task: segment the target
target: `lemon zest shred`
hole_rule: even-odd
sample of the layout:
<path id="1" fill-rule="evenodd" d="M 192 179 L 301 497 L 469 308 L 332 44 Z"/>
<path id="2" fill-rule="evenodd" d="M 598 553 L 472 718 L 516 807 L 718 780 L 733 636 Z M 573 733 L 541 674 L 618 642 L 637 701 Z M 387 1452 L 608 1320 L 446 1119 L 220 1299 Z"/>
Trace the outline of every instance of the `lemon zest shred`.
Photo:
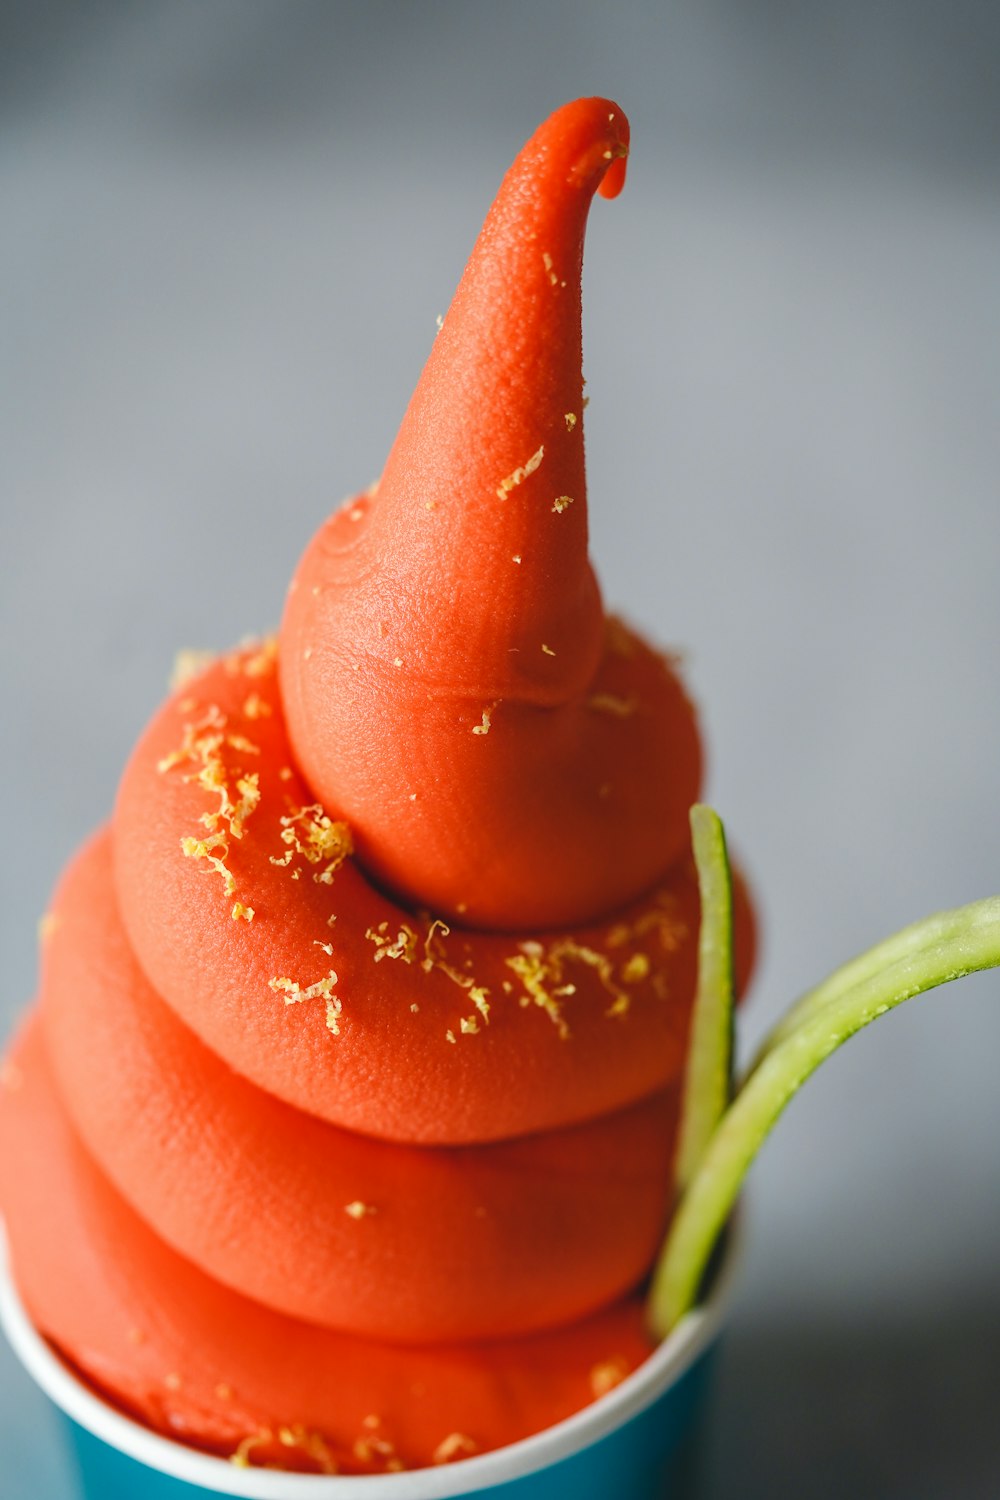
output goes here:
<path id="1" fill-rule="evenodd" d="M 371 1465 L 377 1460 L 382 1460 L 385 1472 L 401 1472 L 406 1468 L 397 1453 L 395 1444 L 383 1433 L 378 1432 L 382 1420 L 376 1415 L 370 1415 L 363 1419 L 361 1426 L 366 1430 L 354 1442 L 352 1446 L 353 1455 L 358 1462 Z"/>
<path id="2" fill-rule="evenodd" d="M 245 717 L 251 720 L 256 720 L 271 717 L 273 712 L 272 706 L 267 700 L 262 698 L 257 691 L 253 691 L 245 699 L 242 710 Z"/>
<path id="3" fill-rule="evenodd" d="M 182 779 L 187 784 L 196 785 L 211 796 L 218 797 L 218 806 L 201 814 L 199 820 L 209 835 L 203 838 L 184 836 L 180 842 L 185 857 L 205 860 L 223 881 L 226 897 L 235 894 L 236 883 L 227 863 L 230 852 L 230 839 L 242 840 L 247 821 L 260 802 L 259 773 L 233 772 L 237 797 L 235 801 L 224 754 L 226 747 L 242 754 L 259 754 L 259 747 L 245 737 L 227 732 L 227 718 L 216 705 L 210 705 L 202 719 L 184 726 L 184 736 L 180 747 L 160 759 L 156 768 L 161 775 L 180 767 L 189 766 Z"/>
<path id="4" fill-rule="evenodd" d="M 599 692 L 591 695 L 587 700 L 587 706 L 593 710 L 623 719 L 631 717 L 637 711 L 638 701 L 634 697 L 624 698 L 608 692 Z"/>
<path id="5" fill-rule="evenodd" d="M 270 856 L 270 863 L 288 866 L 296 854 L 304 858 L 308 863 L 323 867 L 313 872 L 313 881 L 323 884 L 332 884 L 336 871 L 354 851 L 353 839 L 349 825 L 345 822 L 331 819 L 318 802 L 295 809 L 279 819 L 282 827 L 281 841 L 287 846 L 285 856 Z"/>
<path id="6" fill-rule="evenodd" d="M 478 1446 L 472 1438 L 462 1432 L 452 1432 L 439 1443 L 433 1452 L 432 1461 L 434 1465 L 443 1465 L 458 1457 L 470 1456 L 478 1451 Z"/>
<path id="7" fill-rule="evenodd" d="M 331 969 L 326 976 L 307 986 L 286 976 L 274 976 L 268 982 L 269 988 L 274 992 L 283 996 L 286 1006 L 316 999 L 323 999 L 326 1003 L 326 1025 L 333 1035 L 340 1035 L 339 1021 L 342 1011 L 342 1000 L 333 992 L 338 980 L 337 972 Z"/>
<path id="8" fill-rule="evenodd" d="M 278 653 L 278 639 L 276 635 L 271 635 L 256 643 L 257 649 L 250 655 L 234 654 L 238 670 L 242 670 L 243 675 L 255 680 L 273 674 L 276 668 Z"/>
<path id="9" fill-rule="evenodd" d="M 274 1435 L 271 1430 L 265 1428 L 243 1438 L 234 1452 L 230 1455 L 229 1462 L 235 1467 L 241 1469 L 247 1469 L 251 1467 L 250 1460 L 251 1453 L 258 1447 L 265 1447 L 274 1441 Z"/>
<path id="10" fill-rule="evenodd" d="M 639 983 L 649 975 L 651 965 L 648 955 L 640 951 L 632 953 L 621 969 L 621 979 L 628 984 Z"/>
<path id="11" fill-rule="evenodd" d="M 492 715 L 498 706 L 499 699 L 483 710 L 481 722 L 472 728 L 472 734 L 479 736 L 484 736 L 489 733 L 492 723 Z"/>
<path id="12" fill-rule="evenodd" d="M 505 500 L 510 492 L 521 484 L 527 478 L 538 469 L 544 456 L 544 445 L 540 445 L 536 452 L 528 458 L 524 464 L 517 467 L 505 478 L 501 480 L 495 492 L 500 500 Z"/>
<path id="13" fill-rule="evenodd" d="M 622 1356 L 616 1355 L 594 1365 L 590 1372 L 589 1382 L 594 1397 L 598 1399 L 620 1384 L 630 1373 L 630 1363 Z"/>
<path id="14" fill-rule="evenodd" d="M 277 1438 L 281 1446 L 298 1451 L 316 1464 L 320 1472 L 325 1475 L 336 1475 L 339 1471 L 339 1466 L 326 1440 L 317 1432 L 309 1430 L 300 1425 L 279 1427 Z"/>
<path id="15" fill-rule="evenodd" d="M 468 995 L 484 1025 L 489 1025 L 490 1005 L 488 987 L 478 984 L 472 974 L 464 973 L 448 960 L 444 940 L 452 933 L 449 925 L 440 918 L 432 918 L 423 939 L 423 956 L 420 957 L 420 939 L 415 929 L 406 923 L 401 924 L 396 937 L 390 938 L 388 921 L 382 921 L 377 929 L 369 927 L 364 936 L 375 945 L 374 961 L 378 963 L 384 959 L 397 959 L 409 965 L 417 963 L 424 974 L 437 970 L 442 973 Z M 460 1030 L 467 1035 L 478 1034 L 480 1028 L 475 1016 L 460 1021 Z M 419 1012 L 419 1006 L 411 1004 L 411 1012 Z"/>
<path id="16" fill-rule="evenodd" d="M 169 687 L 172 692 L 177 691 L 202 672 L 214 658 L 214 653 L 208 650 L 184 648 L 176 652 L 169 680 Z"/>

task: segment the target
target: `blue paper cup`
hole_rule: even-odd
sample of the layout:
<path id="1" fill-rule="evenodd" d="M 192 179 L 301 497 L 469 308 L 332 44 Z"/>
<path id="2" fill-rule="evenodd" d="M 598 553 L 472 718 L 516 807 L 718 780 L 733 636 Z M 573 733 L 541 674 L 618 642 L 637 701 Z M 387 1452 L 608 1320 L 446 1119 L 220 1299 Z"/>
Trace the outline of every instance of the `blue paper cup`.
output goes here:
<path id="1" fill-rule="evenodd" d="M 245 1469 L 159 1436 L 103 1401 L 69 1369 L 31 1325 L 5 1267 L 0 1272 L 0 1320 L 12 1347 L 33 1379 L 62 1413 L 79 1468 L 82 1500 L 208 1500 L 221 1494 L 248 1500 L 451 1500 L 486 1495 L 492 1500 L 688 1500 L 695 1494 L 698 1441 L 722 1318 L 732 1283 L 736 1255 L 731 1238 L 705 1303 L 687 1316 L 639 1369 L 599 1400 L 556 1426 L 502 1449 L 446 1466 L 384 1475 L 318 1476 Z"/>

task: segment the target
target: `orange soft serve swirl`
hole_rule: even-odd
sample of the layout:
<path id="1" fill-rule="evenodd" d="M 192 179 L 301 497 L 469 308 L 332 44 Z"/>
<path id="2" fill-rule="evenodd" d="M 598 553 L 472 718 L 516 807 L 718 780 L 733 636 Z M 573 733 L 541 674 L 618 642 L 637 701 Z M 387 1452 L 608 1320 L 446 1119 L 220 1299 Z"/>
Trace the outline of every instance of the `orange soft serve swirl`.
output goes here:
<path id="1" fill-rule="evenodd" d="M 525 147 L 500 190 L 375 492 L 348 503 L 319 532 L 294 578 L 279 640 L 249 645 L 211 662 L 172 693 L 141 738 L 121 778 L 113 822 L 74 859 L 56 889 L 44 944 L 40 1010 L 14 1055 L 29 1084 L 21 1099 L 0 1097 L 0 1197 L 18 1266 L 50 1263 L 52 1236 L 64 1243 L 60 1276 L 22 1276 L 30 1312 L 98 1384 L 150 1421 L 213 1447 L 310 1425 L 339 1468 L 432 1462 L 450 1437 L 406 1411 L 388 1447 L 351 1448 L 340 1409 L 278 1387 L 265 1352 L 274 1331 L 321 1362 L 350 1358 L 390 1406 L 393 1369 L 432 1368 L 437 1347 L 462 1347 L 476 1429 L 448 1457 L 509 1441 L 581 1402 L 580 1360 L 598 1347 L 629 1369 L 643 1349 L 631 1294 L 648 1270 L 669 1209 L 674 1128 L 696 964 L 697 888 L 686 847 L 686 808 L 696 795 L 701 757 L 691 707 L 669 663 L 620 622 L 606 618 L 587 555 L 580 319 L 583 232 L 593 193 L 615 194 L 623 180 L 629 126 L 613 102 L 590 99 L 560 109 Z M 509 1414 L 530 1337 L 546 1338 L 553 1399 Z M 149 1305 L 171 1310 L 143 1334 L 132 1377 L 122 1350 L 146 1280 Z M 194 1373 L 199 1346 L 232 1366 L 211 1397 Z M 71 1185 L 56 1213 L 36 1192 L 39 1171 Z M 94 1247 L 115 1243 L 107 1291 Z M 163 1390 L 149 1386 L 156 1358 L 172 1373 Z M 177 1276 L 191 1289 L 181 1312 L 170 1289 Z M 474 1352 L 475 1340 L 504 1339 L 492 1356 Z M 237 1314 L 251 1336 L 226 1333 Z M 84 1311 L 103 1308 L 106 1333 Z"/>

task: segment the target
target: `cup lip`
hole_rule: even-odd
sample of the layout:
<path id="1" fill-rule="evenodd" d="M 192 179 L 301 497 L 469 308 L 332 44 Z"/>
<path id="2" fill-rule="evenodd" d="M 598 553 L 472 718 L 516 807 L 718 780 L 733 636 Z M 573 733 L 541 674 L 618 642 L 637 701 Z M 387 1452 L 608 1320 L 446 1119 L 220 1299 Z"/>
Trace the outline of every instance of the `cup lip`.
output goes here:
<path id="1" fill-rule="evenodd" d="M 229 1459 L 206 1453 L 159 1434 L 117 1409 L 88 1386 L 59 1356 L 33 1325 L 15 1288 L 3 1225 L 0 1219 L 0 1326 L 24 1368 L 50 1400 L 77 1425 L 138 1463 L 200 1488 L 246 1500 L 415 1500 L 444 1500 L 516 1480 L 569 1459 L 640 1415 L 685 1374 L 716 1336 L 733 1290 L 743 1239 L 735 1223 L 729 1228 L 707 1299 L 686 1315 L 645 1362 L 608 1393 L 557 1424 L 507 1446 L 448 1465 L 375 1475 L 308 1475 L 234 1466 Z"/>

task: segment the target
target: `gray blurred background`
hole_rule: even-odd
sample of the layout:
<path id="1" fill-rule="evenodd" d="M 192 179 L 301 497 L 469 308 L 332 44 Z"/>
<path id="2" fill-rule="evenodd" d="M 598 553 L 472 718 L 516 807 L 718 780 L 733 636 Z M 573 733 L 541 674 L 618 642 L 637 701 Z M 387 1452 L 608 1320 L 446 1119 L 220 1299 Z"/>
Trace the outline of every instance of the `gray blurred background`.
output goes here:
<path id="1" fill-rule="evenodd" d="M 128 748 L 163 693 L 176 647 L 220 647 L 277 623 L 286 581 L 309 535 L 337 501 L 375 478 L 495 187 L 526 135 L 563 100 L 594 91 L 615 97 L 633 120 L 633 154 L 626 194 L 592 213 L 584 294 L 592 543 L 608 601 L 686 657 L 711 752 L 708 790 L 760 892 L 765 946 L 743 1037 L 746 1049 L 800 990 L 847 956 L 915 917 L 998 890 L 1000 331 L 1000 13 L 995 4 L 720 0 L 605 5 L 311 0 L 89 0 L 88 4 L 8 3 L 0 8 L 0 464 L 2 483 L 2 1030 L 33 994 L 36 922 L 61 862 L 108 810 Z M 840 1054 L 793 1105 L 751 1177 L 749 1241 L 713 1424 L 708 1496 L 967 1500 L 1000 1494 L 995 1392 L 1000 1364 L 1000 981 L 987 975 L 903 1009 Z M 45 1410 L 4 1350 L 0 1355 L 0 1486 L 5 1500 L 69 1500 L 73 1490 Z"/>

